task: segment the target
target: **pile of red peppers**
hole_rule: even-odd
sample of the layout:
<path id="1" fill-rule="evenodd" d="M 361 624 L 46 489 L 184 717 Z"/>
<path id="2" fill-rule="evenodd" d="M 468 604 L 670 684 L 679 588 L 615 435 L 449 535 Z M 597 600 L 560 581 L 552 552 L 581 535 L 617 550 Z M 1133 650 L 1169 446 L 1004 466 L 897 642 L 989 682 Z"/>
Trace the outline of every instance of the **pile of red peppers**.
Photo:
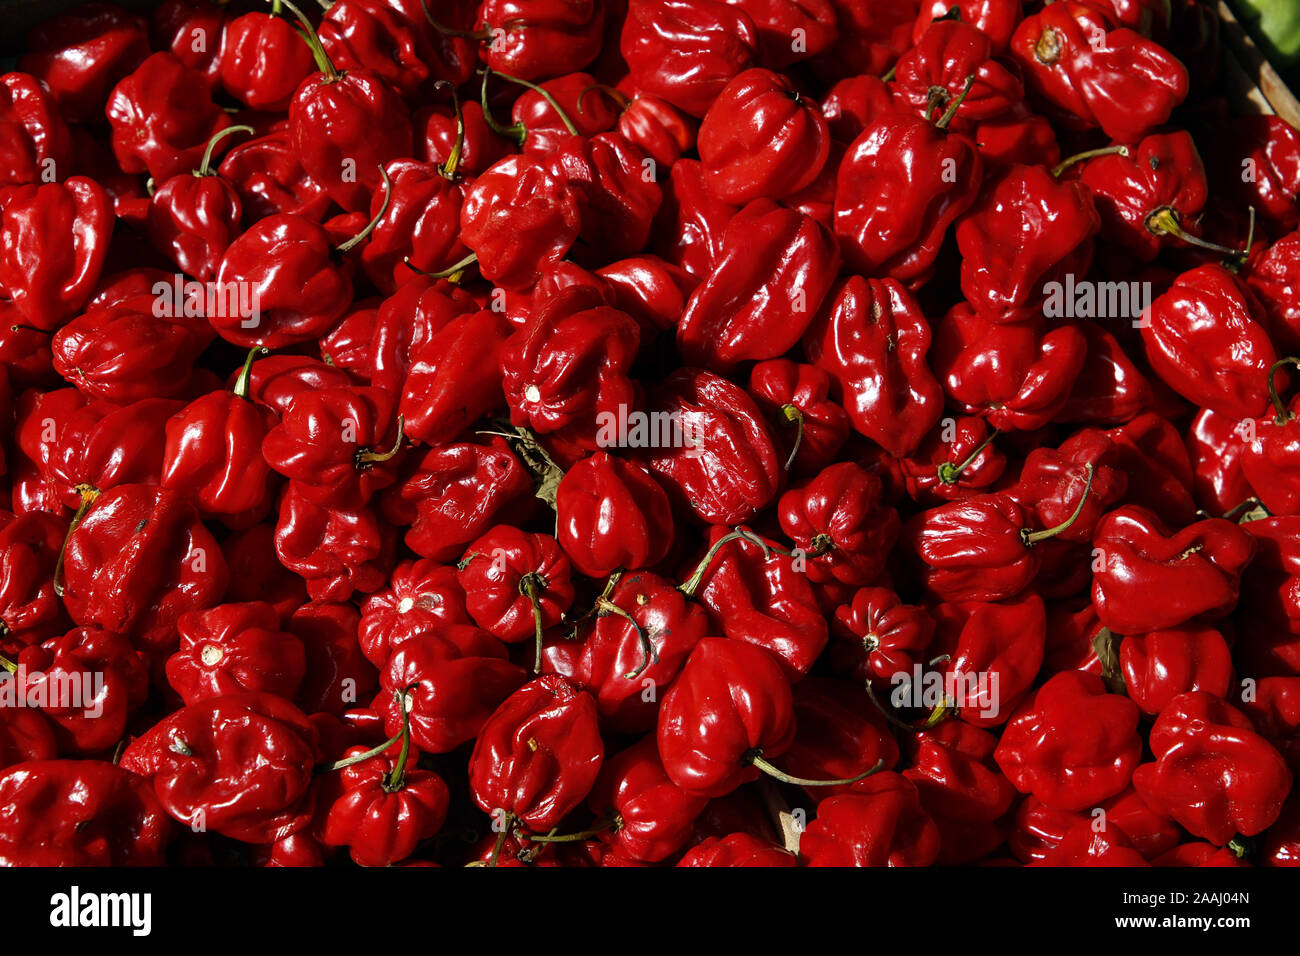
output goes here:
<path id="1" fill-rule="evenodd" d="M 1291 866 L 1300 857 L 1300 342 L 1300 133 L 1275 116 L 1244 115 L 1225 98 L 1214 4 L 1184 0 L 336 0 L 306 14 L 288 0 L 166 0 L 145 17 L 93 0 L 32 29 L 0 92 L 0 865 L 322 866 Z"/>

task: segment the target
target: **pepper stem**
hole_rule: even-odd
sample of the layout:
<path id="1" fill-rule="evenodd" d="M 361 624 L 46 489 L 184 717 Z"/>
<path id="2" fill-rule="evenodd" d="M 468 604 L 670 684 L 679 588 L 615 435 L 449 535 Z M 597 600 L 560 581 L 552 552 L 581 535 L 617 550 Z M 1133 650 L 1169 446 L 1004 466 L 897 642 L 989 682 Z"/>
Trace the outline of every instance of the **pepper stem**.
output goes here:
<path id="1" fill-rule="evenodd" d="M 69 540 L 84 518 L 86 514 L 99 496 L 100 491 L 89 484 L 79 484 L 75 489 L 81 497 L 81 502 L 73 517 L 63 541 L 56 564 L 53 577 L 53 589 L 58 597 L 64 597 L 64 591 L 63 575 L 66 550 Z"/>
<path id="2" fill-rule="evenodd" d="M 1031 546 L 1039 541 L 1053 537 L 1069 529 L 1078 518 L 1082 512 L 1090 492 L 1094 476 L 1094 469 L 1092 463 L 1086 463 L 1087 480 L 1083 494 L 1073 514 L 1065 521 L 1052 528 L 1031 532 L 1026 529 L 1021 530 L 1021 538 L 1026 547 Z"/>
<path id="3" fill-rule="evenodd" d="M 788 472 L 794 464 L 802 442 L 804 427 L 804 416 L 802 412 L 797 406 L 788 403 L 781 406 L 780 412 L 784 421 L 796 427 L 795 441 L 785 463 L 784 470 Z"/>
<path id="4" fill-rule="evenodd" d="M 1287 410 L 1278 393 L 1275 381 L 1276 374 L 1283 365 L 1291 365 L 1300 367 L 1300 358 L 1289 356 L 1278 360 L 1269 368 L 1267 381 L 1269 396 L 1276 413 L 1274 421 L 1276 425 L 1284 425 L 1295 417 Z"/>
<path id="5" fill-rule="evenodd" d="M 210 138 L 205 149 L 200 166 L 197 170 L 192 171 L 194 176 L 199 177 L 215 175 L 210 166 L 212 155 L 216 144 L 225 137 L 237 132 L 255 133 L 254 127 L 245 125 L 232 125 L 219 131 Z"/>
<path id="6" fill-rule="evenodd" d="M 367 238 L 374 230 L 385 215 L 389 206 L 392 190 L 391 180 L 384 166 L 380 163 L 379 168 L 384 189 L 384 198 L 379 211 L 369 222 L 364 229 L 338 246 L 335 251 L 340 254 L 345 254 Z"/>
<path id="7" fill-rule="evenodd" d="M 533 670 L 534 674 L 540 674 L 542 667 L 543 635 L 543 619 L 540 604 L 538 600 L 538 584 L 541 579 L 537 572 L 530 572 L 522 577 L 519 584 L 520 593 L 528 597 L 532 605 L 535 625 L 535 656 Z"/>
<path id="8" fill-rule="evenodd" d="M 599 822 L 593 827 L 583 831 L 561 835 L 550 834 L 544 835 L 530 835 L 528 839 L 537 843 L 559 843 L 578 842 L 592 838 L 606 832 L 619 829 L 623 823 L 619 817 L 613 816 Z"/>
<path id="9" fill-rule="evenodd" d="M 232 393 L 237 397 L 247 400 L 249 399 L 252 366 L 257 359 L 268 354 L 270 350 L 263 346 L 256 346 L 250 350 L 232 389 Z"/>
<path id="10" fill-rule="evenodd" d="M 1132 154 L 1129 148 L 1123 145 L 1112 145 L 1112 146 L 1080 152 L 1064 159 L 1051 170 L 1052 178 L 1058 178 L 1068 169 L 1077 164 L 1091 159 L 1109 155 L 1116 155 L 1127 158 Z"/>
<path id="11" fill-rule="evenodd" d="M 753 766 L 768 775 L 785 783 L 803 786 L 845 786 L 859 781 L 880 771 L 885 766 L 882 758 L 873 767 L 861 774 L 850 778 L 821 780 L 810 779 L 789 775 L 777 768 L 761 756 L 761 751 L 756 750 L 744 755 L 743 761 Z"/>
<path id="12" fill-rule="evenodd" d="M 396 419 L 397 427 L 397 432 L 394 442 L 388 450 L 380 452 L 369 449 L 358 451 L 355 458 L 355 464 L 358 469 L 363 469 L 371 465 L 391 460 L 399 452 L 405 437 L 403 432 L 404 424 L 404 417 L 400 413 Z"/>
<path id="13" fill-rule="evenodd" d="M 954 465 L 950 462 L 944 462 L 938 466 L 937 473 L 940 481 L 946 485 L 956 484 L 959 480 L 961 473 L 975 461 L 992 441 L 1000 434 L 1000 429 L 994 429 L 971 453 L 960 465 Z"/>
<path id="14" fill-rule="evenodd" d="M 447 279 L 453 283 L 458 281 L 458 275 L 478 261 L 476 254 L 472 253 L 447 269 L 436 272 L 426 272 L 420 269 L 410 262 L 409 257 L 404 257 L 403 262 L 408 268 L 429 279 Z"/>
<path id="15" fill-rule="evenodd" d="M 327 78 L 327 82 L 335 82 L 341 76 L 330 60 L 313 26 L 300 9 L 289 0 L 274 0 L 290 10 L 298 20 L 302 28 L 304 41 L 308 44 L 319 72 L 323 73 Z"/>
<path id="16" fill-rule="evenodd" d="M 539 94 L 555 111 L 570 134 L 579 135 L 578 130 L 569 117 L 550 92 L 538 85 L 529 81 L 496 71 L 485 69 L 485 84 L 487 74 L 493 74 L 509 82 L 522 86 Z"/>
<path id="17" fill-rule="evenodd" d="M 642 648 L 642 658 L 640 664 L 635 670 L 623 675 L 625 679 L 635 679 L 649 667 L 652 662 L 658 665 L 659 659 L 657 651 L 647 632 L 633 617 L 630 613 L 610 600 L 606 595 L 601 595 L 596 601 L 594 609 L 598 615 L 613 614 L 624 619 L 635 629 Z"/>
<path id="18" fill-rule="evenodd" d="M 972 74 L 967 77 L 964 88 L 960 94 L 952 101 L 945 112 L 935 124 L 936 128 L 942 130 L 946 129 L 955 116 L 959 108 L 969 95 L 976 77 Z"/>
<path id="19" fill-rule="evenodd" d="M 364 752 L 318 767 L 318 772 L 324 773 L 336 771 L 366 761 L 380 755 L 389 749 L 402 738 L 403 734 L 399 733 L 382 743 Z"/>
<path id="20" fill-rule="evenodd" d="M 386 774 L 381 786 L 385 793 L 394 793 L 403 789 L 406 766 L 410 755 L 411 737 L 409 713 L 406 706 L 406 694 L 410 687 L 395 692 L 399 703 L 402 725 L 401 737 L 402 745 L 395 766 L 390 773 Z"/>
<path id="21" fill-rule="evenodd" d="M 703 576 L 721 548 L 732 541 L 744 539 L 757 544 L 764 549 L 766 553 L 770 553 L 770 547 L 763 541 L 747 529 L 738 527 L 715 542 L 705 554 L 690 577 L 678 588 L 683 594 L 689 597 L 694 595 L 702 582 Z"/>
<path id="22" fill-rule="evenodd" d="M 12 661 L 3 655 L 0 655 L 0 667 L 12 675 L 17 673 L 17 665 Z"/>
<path id="23" fill-rule="evenodd" d="M 480 95 L 480 103 L 486 124 L 495 134 L 512 139 L 517 145 L 522 147 L 527 137 L 528 131 L 526 125 L 521 122 L 514 123 L 509 126 L 503 126 L 497 121 L 490 108 L 487 95 L 487 82 L 490 71 L 485 69 L 481 71 L 482 79 Z"/>
<path id="24" fill-rule="evenodd" d="M 465 126 L 463 112 L 458 93 L 454 85 L 443 80 L 434 85 L 436 90 L 445 87 L 450 90 L 456 123 L 456 138 L 453 146 L 446 160 L 439 168 L 439 172 L 442 177 L 449 180 L 454 180 L 458 178 L 458 172 L 463 154 L 465 138 Z"/>
<path id="25" fill-rule="evenodd" d="M 1231 248 L 1207 241 L 1184 230 L 1178 212 L 1170 206 L 1163 206 L 1148 215 L 1144 223 L 1149 232 L 1157 236 L 1169 235 L 1198 248 L 1220 253 L 1237 262 L 1244 260 L 1249 254 L 1249 246 L 1244 251 Z"/>

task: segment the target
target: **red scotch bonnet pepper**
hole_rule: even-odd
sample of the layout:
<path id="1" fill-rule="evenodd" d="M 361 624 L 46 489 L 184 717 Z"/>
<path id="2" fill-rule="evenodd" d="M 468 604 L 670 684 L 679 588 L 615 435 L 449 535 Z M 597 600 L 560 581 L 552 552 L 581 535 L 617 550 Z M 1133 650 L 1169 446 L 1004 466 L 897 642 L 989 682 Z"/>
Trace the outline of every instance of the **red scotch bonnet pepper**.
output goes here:
<path id="1" fill-rule="evenodd" d="M 0 686 L 0 864 L 385 867 L 1298 865 L 1300 855 L 1300 216 L 1300 139 L 1273 84 L 1277 116 L 1239 110 L 1241 74 L 1216 68 L 1237 34 L 1209 0 L 345 0 L 306 9 L 296 0 L 165 0 L 144 16 L 93 0 L 12 34 L 10 72 L 0 75 L 0 424 Z"/>

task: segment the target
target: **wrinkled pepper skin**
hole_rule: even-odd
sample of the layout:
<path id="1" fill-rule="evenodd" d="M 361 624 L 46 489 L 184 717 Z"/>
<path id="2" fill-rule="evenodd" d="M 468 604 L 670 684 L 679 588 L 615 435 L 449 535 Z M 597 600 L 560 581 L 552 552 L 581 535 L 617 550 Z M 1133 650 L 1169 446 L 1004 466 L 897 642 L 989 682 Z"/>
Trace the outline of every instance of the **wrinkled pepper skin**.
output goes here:
<path id="1" fill-rule="evenodd" d="M 1192 402 L 1238 420 L 1259 416 L 1268 405 L 1268 371 L 1278 357 L 1266 331 L 1255 318 L 1254 306 L 1239 280 L 1220 265 L 1205 265 L 1181 275 L 1166 293 L 1152 302 L 1148 322 L 1142 329 L 1143 348 L 1153 370 L 1175 391 Z"/>
<path id="2" fill-rule="evenodd" d="M 999 766 L 1020 792 L 1030 792 L 1050 809 L 1081 811 L 1121 792 L 1127 786 L 1142 754 L 1142 741 L 1137 732 L 1139 709 L 1130 699 L 1107 692 L 1101 678 L 1076 671 L 1066 671 L 1052 677 L 1027 700 L 1005 728 L 994 757 Z"/>
<path id="3" fill-rule="evenodd" d="M 1095 557 L 1092 596 L 1103 625 L 1120 634 L 1144 633 L 1178 626 L 1191 621 L 1212 621 L 1227 615 L 1236 604 L 1240 586 L 1240 574 L 1256 553 L 1256 542 L 1246 530 L 1224 519 L 1207 519 L 1172 533 L 1150 510 L 1130 505 L 1111 512 L 1099 525 L 1094 540 Z"/>
<path id="4" fill-rule="evenodd" d="M 743 361 L 776 358 L 794 346 L 820 309 L 835 280 L 839 262 L 838 247 L 826 228 L 795 210 L 781 208 L 769 199 L 759 199 L 738 211 L 728 223 L 718 258 L 688 303 L 677 329 L 678 347 L 685 362 L 725 375 Z"/>
<path id="5" fill-rule="evenodd" d="M 545 675 L 525 685 L 508 698 L 483 726 L 470 759 L 470 790 L 476 804 L 487 814 L 507 813 L 531 831 L 545 833 L 557 825 L 569 812 L 584 801 L 594 785 L 603 760 L 604 745 L 598 730 L 595 699 L 561 675 Z"/>
<path id="6" fill-rule="evenodd" d="M 1197 691 L 1176 696 L 1163 710 L 1152 729 L 1150 743 L 1156 762 L 1141 765 L 1134 773 L 1134 787 L 1151 807 L 1167 814 L 1196 836 L 1223 847 L 1237 834 L 1255 836 L 1277 820 L 1293 778 L 1279 752 L 1253 730 L 1249 719 L 1227 703 L 1205 692 Z"/>
<path id="7" fill-rule="evenodd" d="M 855 429 L 898 458 L 912 454 L 943 411 L 943 390 L 926 361 L 931 341 L 930 328 L 915 298 L 895 280 L 852 277 L 842 281 L 831 293 L 803 337 L 803 347 L 813 365 L 828 372 L 837 386 L 835 397 L 841 401 Z"/>
<path id="8" fill-rule="evenodd" d="M 320 756 L 318 730 L 295 705 L 271 694 L 230 694 L 183 707 L 134 740 L 123 753 L 120 766 L 148 782 L 169 814 L 184 825 L 199 825 L 233 839 L 251 843 L 267 843 L 294 834 L 311 823 L 313 768 Z"/>
<path id="9" fill-rule="evenodd" d="M 757 645 L 720 638 L 701 639 L 676 680 L 663 697 L 657 729 L 659 752 L 669 778 L 682 789 L 708 797 L 720 797 L 759 777 L 759 771 L 747 762 L 752 754 L 775 758 L 789 748 L 795 733 L 793 700 L 789 685 L 774 656 Z"/>

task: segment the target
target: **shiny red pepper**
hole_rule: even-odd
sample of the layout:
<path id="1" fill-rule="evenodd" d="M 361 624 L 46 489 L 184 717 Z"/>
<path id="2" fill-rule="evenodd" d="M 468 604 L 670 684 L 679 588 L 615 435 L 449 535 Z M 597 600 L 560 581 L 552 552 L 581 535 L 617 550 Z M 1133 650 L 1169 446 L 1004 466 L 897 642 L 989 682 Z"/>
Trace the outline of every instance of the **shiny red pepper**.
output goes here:
<path id="1" fill-rule="evenodd" d="M 704 609 L 689 600 L 670 581 L 653 573 L 642 572 L 619 577 L 609 594 L 598 599 L 595 618 L 588 631 L 580 630 L 581 645 L 562 637 L 544 650 L 547 667 L 579 683 L 595 696 L 602 724 L 621 732 L 648 732 L 655 728 L 660 696 L 657 689 L 669 687 L 689 654 L 710 629 Z M 645 692 L 655 687 L 653 695 Z"/>
<path id="2" fill-rule="evenodd" d="M 365 506 L 349 508 L 318 504 L 310 493 L 304 493 L 297 482 L 289 481 L 279 500 L 275 540 L 275 550 L 281 564 L 305 579 L 311 599 L 321 601 L 345 601 L 356 591 L 370 593 L 384 586 L 389 570 L 394 563 L 395 531 L 379 522 L 373 511 Z"/>
<path id="3" fill-rule="evenodd" d="M 461 241 L 476 255 L 479 270 L 486 279 L 510 290 L 524 290 L 535 282 L 546 265 L 562 259 L 579 235 L 581 225 L 578 202 L 573 190 L 542 163 L 526 156 L 513 156 L 496 163 L 469 186 L 461 212 Z"/>
<path id="4" fill-rule="evenodd" d="M 34 77 L 26 73 L 11 72 L 0 76 L 0 122 L 7 130 L 4 143 L 0 147 L 0 187 L 48 182 L 65 175 L 70 163 L 73 145 L 68 129 L 47 89 Z"/>
<path id="5" fill-rule="evenodd" d="M 604 754 L 604 743 L 598 730 L 595 700 L 563 676 L 547 674 L 527 684 L 511 695 L 483 725 L 469 763 L 470 794 L 482 811 L 494 815 L 494 823 L 505 834 L 512 820 L 537 833 L 546 833 L 586 799 L 596 780 Z"/>
<path id="6" fill-rule="evenodd" d="M 1141 332 L 1146 355 L 1154 372 L 1185 399 L 1233 418 L 1242 419 L 1259 416 L 1268 405 L 1272 366 L 1278 357 L 1265 329 L 1255 317 L 1255 306 L 1240 280 L 1220 265 L 1205 265 L 1182 274 L 1168 291 L 1153 302 Z"/>
<path id="7" fill-rule="evenodd" d="M 792 867 L 799 865 L 796 856 L 789 851 L 748 833 L 738 832 L 721 837 L 708 837 L 689 850 L 676 865 L 683 867 Z"/>
<path id="8" fill-rule="evenodd" d="M 410 526 L 405 535 L 406 545 L 418 554 L 441 561 L 453 560 L 463 553 L 465 546 L 496 524 L 513 524 L 527 516 L 532 504 L 533 480 L 523 465 L 500 438 L 493 438 L 490 444 L 454 444 L 431 449 L 414 465 L 414 470 L 382 495 L 385 517 L 397 524 Z"/>
<path id="9" fill-rule="evenodd" d="M 667 414 L 669 423 L 675 420 L 682 433 L 680 447 L 653 447 L 645 450 L 649 465 L 662 481 L 671 500 L 680 508 L 688 509 L 705 522 L 731 524 L 748 520 L 776 497 L 782 475 L 771 433 L 756 405 L 742 390 L 725 379 L 699 369 L 682 368 L 668 376 L 649 396 L 648 409 L 651 416 Z"/>
<path id="10" fill-rule="evenodd" d="M 353 290 L 350 269 L 335 262 L 331 239 L 321 225 L 299 214 L 275 214 L 260 220 L 231 243 L 222 259 L 216 282 L 223 298 L 217 315 L 208 314 L 208 320 L 224 339 L 247 349 L 258 344 L 272 349 L 309 341 L 327 332 L 350 306 Z"/>
<path id="11" fill-rule="evenodd" d="M 211 698 L 179 709 L 132 742 L 122 754 L 121 766 L 152 784 L 158 799 L 174 819 L 195 828 L 200 827 L 244 842 L 265 843 L 284 838 L 306 827 L 311 820 L 313 767 L 321 755 L 317 728 L 292 704 L 274 695 L 240 693 Z"/>
<path id="12" fill-rule="evenodd" d="M 1094 541 L 1095 557 L 1092 596 L 1103 625 L 1121 634 L 1142 633 L 1174 627 L 1189 621 L 1217 620 L 1230 612 L 1237 602 L 1241 572 L 1254 556 L 1257 544 L 1247 531 L 1224 519 L 1203 520 L 1172 533 L 1155 515 L 1145 509 L 1129 505 L 1111 512 L 1098 526 Z"/>
<path id="13" fill-rule="evenodd" d="M 824 799 L 818 806 L 816 819 L 809 823 L 800 840 L 800 856 L 808 866 L 878 866 L 927 866 L 934 862 L 940 849 L 940 834 L 934 822 L 922 807 L 916 786 L 901 774 L 885 772 L 856 784 L 852 792 Z"/>
<path id="14" fill-rule="evenodd" d="M 14 517 L 0 512 L 0 640 L 24 645 L 38 643 L 54 635 L 66 618 L 53 586 L 53 574 L 68 528 L 63 519 L 41 510 Z"/>
<path id="15" fill-rule="evenodd" d="M 120 635 L 92 627 L 74 629 L 65 634 L 23 649 L 15 661 L 27 702 L 40 701 L 41 710 L 49 720 L 61 753 L 69 755 L 89 755 L 108 749 L 121 740 L 131 717 L 145 703 L 149 689 L 149 669 L 144 657 Z"/>
<path id="16" fill-rule="evenodd" d="M 1223 847 L 1236 835 L 1253 836 L 1262 832 L 1278 818 L 1293 778 L 1278 750 L 1253 730 L 1249 719 L 1225 702 L 1201 690 L 1176 696 L 1161 713 L 1151 731 L 1150 744 L 1156 761 L 1139 766 L 1132 777 L 1138 793 L 1151 807 L 1172 817 L 1192 834 Z"/>
<path id="17" fill-rule="evenodd" d="M 111 88 L 149 56 L 149 38 L 144 20 L 113 3 L 90 2 L 44 22 L 29 32 L 26 38 L 26 52 L 19 61 L 19 70 L 34 75 L 47 86 L 65 119 L 79 123 L 100 119 Z"/>
<path id="18" fill-rule="evenodd" d="M 930 344 L 930 329 L 916 300 L 893 279 L 866 279 L 855 276 L 844 281 L 826 297 L 824 306 L 808 328 L 802 344 L 812 363 L 828 371 L 838 386 L 838 395 L 855 429 L 900 458 L 912 453 L 942 412 L 942 390 L 925 360 Z"/>
<path id="19" fill-rule="evenodd" d="M 952 121 L 954 129 L 965 130 L 972 123 L 993 119 L 1006 112 L 1023 99 L 1024 91 L 1020 78 L 994 58 L 991 40 L 974 26 L 954 19 L 934 22 L 912 48 L 897 61 L 889 90 L 896 105 L 928 119 L 936 109 L 945 110 L 957 103 Z M 972 76 L 969 91 L 962 97 Z"/>
<path id="20" fill-rule="evenodd" d="M 326 190 L 332 199 L 349 212 L 368 208 L 372 194 L 381 187 L 381 168 L 393 160 L 413 154 L 413 136 L 407 104 L 381 76 L 364 68 L 340 72 L 330 61 L 309 23 L 298 15 L 318 69 L 298 86 L 289 105 L 289 127 L 291 139 L 303 170 Z"/>
<path id="21" fill-rule="evenodd" d="M 89 300 L 103 269 L 114 220 L 112 201 L 100 185 L 90 179 L 75 175 L 64 182 L 10 187 L 0 190 L 0 284 L 27 324 L 48 331 L 80 312 Z"/>
<path id="22" fill-rule="evenodd" d="M 1101 678 L 1076 671 L 1064 671 L 1050 678 L 1021 707 L 1005 728 L 995 755 L 998 765 L 1020 792 L 1031 793 L 1049 808 L 1071 811 L 1084 810 L 1122 791 L 1129 783 L 1133 771 L 1141 759 L 1142 741 L 1137 732 L 1139 709 L 1126 697 L 1108 693 Z"/>
<path id="23" fill-rule="evenodd" d="M 934 635 L 935 622 L 924 607 L 904 604 L 896 593 L 884 587 L 866 587 L 858 590 L 849 602 L 836 609 L 831 625 L 831 664 L 838 672 L 848 674 L 860 681 L 886 684 L 898 673 L 910 673 L 922 658 Z"/>
<path id="24" fill-rule="evenodd" d="M 377 190 L 370 200 L 370 216 L 380 218 L 361 251 L 361 261 L 367 275 L 383 294 L 392 294 L 398 286 L 416 279 L 419 271 L 436 272 L 449 268 L 464 258 L 467 253 L 458 236 L 463 197 L 462 187 L 445 176 L 444 171 L 430 164 L 399 158 L 386 166 L 391 187 L 387 190 Z"/>
<path id="25" fill-rule="evenodd" d="M 1180 627 L 1125 637 L 1119 647 L 1119 661 L 1126 694 L 1148 715 L 1157 715 L 1177 695 L 1191 691 L 1204 691 L 1219 697 L 1227 697 L 1233 672 L 1230 647 L 1218 630 L 1206 627 Z"/>
<path id="26" fill-rule="evenodd" d="M 885 559 L 897 541 L 900 524 L 897 513 L 881 501 L 882 486 L 879 478 L 853 462 L 841 462 L 829 466 L 812 479 L 785 492 L 778 503 L 778 514 L 782 530 L 807 556 L 809 577 L 816 582 L 836 581 L 855 586 L 865 586 L 877 579 L 884 568 Z"/>
<path id="27" fill-rule="evenodd" d="M 162 866 L 164 851 L 175 831 L 164 807 L 145 780 L 103 760 L 36 759 L 9 767 L 0 777 L 0 866 Z"/>
<path id="28" fill-rule="evenodd" d="M 166 669 L 168 682 L 188 705 L 204 699 L 245 692 L 265 692 L 289 699 L 293 698 L 305 673 L 305 656 L 302 643 L 297 637 L 280 629 L 279 616 L 273 607 L 263 601 L 241 604 L 224 604 L 202 611 L 187 612 L 178 619 L 177 628 L 180 633 L 180 650 L 168 659 Z"/>
<path id="29" fill-rule="evenodd" d="M 249 225 L 275 213 L 296 213 L 314 221 L 321 221 L 330 205 L 330 199 L 323 186 L 310 178 L 302 168 L 294 151 L 287 130 L 279 130 L 235 146 L 223 158 L 218 169 L 219 175 L 232 184 L 240 195 L 245 223 Z"/>
<path id="30" fill-rule="evenodd" d="M 729 82 L 756 63 L 760 40 L 755 22 L 738 6 L 716 0 L 629 0 L 627 17 L 621 31 L 620 50 L 629 67 L 631 81 L 639 90 L 660 98 L 696 118 L 702 118 Z"/>
<path id="31" fill-rule="evenodd" d="M 961 287 L 968 301 L 978 311 L 996 319 L 1014 310 L 1034 306 L 1047 295 L 1047 283 L 1062 280 L 1066 274 L 1084 275 L 1092 258 L 1093 240 L 1101 228 L 1101 218 L 1089 188 L 1077 181 L 1059 182 L 1043 167 L 1014 165 L 987 184 L 973 207 L 958 223 L 955 234 L 962 258 Z"/>
<path id="32" fill-rule="evenodd" d="M 742 784 L 757 780 L 761 772 L 754 762 L 778 757 L 790 747 L 795 735 L 793 700 L 789 684 L 773 654 L 753 644 L 721 638 L 705 638 L 696 645 L 680 674 L 662 698 L 657 732 L 659 752 L 670 780 L 686 791 L 712 797 L 726 796 Z"/>
<path id="33" fill-rule="evenodd" d="M 391 574 L 391 587 L 369 596 L 364 603 L 358 627 L 359 647 L 367 658 L 380 668 L 386 664 L 392 652 L 401 644 L 450 627 L 471 625 L 471 621 L 465 606 L 464 594 L 458 582 L 455 568 L 425 559 L 401 562 Z M 504 648 L 499 654 L 490 656 L 504 656 Z M 491 645 L 490 638 L 483 647 Z"/>
<path id="34" fill-rule="evenodd" d="M 745 532 L 727 533 L 725 528 L 713 526 L 708 537 L 709 549 L 681 589 L 689 595 L 697 594 L 709 610 L 713 632 L 764 648 L 777 660 L 788 680 L 793 682 L 806 675 L 828 643 L 828 629 L 807 574 L 808 557 L 793 558 L 771 549 L 762 539 Z"/>
<path id="35" fill-rule="evenodd" d="M 400 423 L 394 421 L 392 396 L 383 389 L 357 387 L 307 392 L 297 398 L 280 421 L 267 432 L 262 444 L 263 457 L 272 468 L 295 482 L 298 494 L 323 505 L 358 506 L 366 504 L 374 494 L 395 481 L 396 457 L 402 442 Z"/>
<path id="36" fill-rule="evenodd" d="M 707 798 L 684 791 L 669 779 L 660 760 L 654 738 L 648 735 L 635 745 L 607 759 L 587 801 L 592 811 L 598 814 L 613 814 L 614 829 L 601 839 L 615 851 L 642 862 L 661 862 L 680 850 L 690 837 L 697 817 L 708 802 Z"/>
<path id="37" fill-rule="evenodd" d="M 667 497 L 654 478 L 639 466 L 599 451 L 569 469 L 559 484 L 556 495 L 558 540 L 577 570 L 591 577 L 603 577 L 616 570 L 634 570 L 655 565 L 666 556 L 673 540 L 671 511 Z"/>
<path id="38" fill-rule="evenodd" d="M 184 612 L 217 604 L 225 590 L 229 574 L 220 546 L 201 522 L 193 506 L 175 491 L 129 483 L 97 495 L 69 534 L 65 545 L 62 581 L 55 582 L 74 621 L 83 626 L 95 626 L 127 635 L 142 650 L 170 650 L 176 645 L 176 621 Z"/>
<path id="39" fill-rule="evenodd" d="M 491 36 L 485 59 L 492 70 L 535 81 L 579 70 L 595 59 L 601 48 L 607 5 L 606 0 L 484 0 L 479 9 L 478 24 Z"/>
<path id="40" fill-rule="evenodd" d="M 801 99 L 788 79 L 767 69 L 757 68 L 740 73 L 726 85 L 705 115 L 699 131 L 698 148 L 709 188 L 723 201 L 739 206 L 759 198 L 780 199 L 798 192 L 815 181 L 829 155 L 830 135 L 824 119 L 815 101 Z"/>
<path id="41" fill-rule="evenodd" d="M 983 416 L 991 426 L 1006 431 L 1030 431 L 1045 426 L 1064 408 L 1087 358 L 1087 339 L 1075 325 L 1064 324 L 1050 329 L 1042 318 L 1031 314 L 1013 321 L 998 322 L 966 305 L 958 305 L 936 327 L 932 361 L 935 374 L 942 381 L 949 396 L 960 404 L 966 414 Z"/>
<path id="42" fill-rule="evenodd" d="M 203 75 L 187 67 L 170 53 L 154 53 L 115 87 L 108 100 L 107 115 L 113 131 L 112 142 L 114 153 L 123 170 L 130 173 L 147 172 L 158 184 L 172 176 L 198 169 L 208 143 L 217 132 L 231 125 L 230 116 L 212 101 L 206 80 Z"/>

